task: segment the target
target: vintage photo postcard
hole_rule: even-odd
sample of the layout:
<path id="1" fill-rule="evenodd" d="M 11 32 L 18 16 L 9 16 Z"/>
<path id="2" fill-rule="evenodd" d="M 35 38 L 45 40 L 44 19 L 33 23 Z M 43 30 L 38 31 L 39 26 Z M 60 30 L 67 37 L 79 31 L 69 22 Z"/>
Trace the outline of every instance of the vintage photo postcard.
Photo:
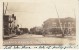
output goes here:
<path id="1" fill-rule="evenodd" d="M 2 31 L 1 35 L 2 39 L 1 43 L 2 41 L 2 47 L 3 45 L 5 49 L 8 48 L 6 49 L 10 48 L 9 49 L 13 46 L 15 47 L 13 48 L 18 48 L 20 45 L 20 47 L 23 46 L 21 47 L 25 46 L 27 48 L 31 48 L 31 46 L 38 46 L 33 48 L 43 48 L 45 47 L 46 48 L 48 48 L 44 46 L 54 46 L 53 48 L 57 49 L 55 47 L 55 46 L 59 46 L 59 49 L 61 49 L 60 45 L 61 46 L 63 47 L 64 45 L 68 46 L 72 46 L 69 48 L 74 48 L 78 47 L 78 34 L 79 36 L 78 31 L 79 30 L 78 27 L 79 29 L 78 22 L 79 22 L 78 19 L 78 1 L 76 0 L 28 0 L 24 1 L 24 0 L 22 1 L 4 1 L 0 3 L 0 9 L 2 9 L 0 13 L 2 12 L 2 16 L 0 16 L 2 18 L 0 18 L 2 21 L 1 20 L 2 24 Z M 65 47 L 65 49 L 67 48 L 69 47 Z M 39 47 L 40 46 L 41 46 L 43 47 Z M 7 47 L 8 46 L 10 47 Z M 27 47 L 28 46 L 30 47 Z M 51 48 L 52 50 L 52 47 Z"/>

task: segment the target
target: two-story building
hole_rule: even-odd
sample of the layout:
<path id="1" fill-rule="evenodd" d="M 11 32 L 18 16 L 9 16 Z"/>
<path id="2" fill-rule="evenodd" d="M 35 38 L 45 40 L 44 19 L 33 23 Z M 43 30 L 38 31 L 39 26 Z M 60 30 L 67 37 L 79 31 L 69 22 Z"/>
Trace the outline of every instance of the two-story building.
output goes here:
<path id="1" fill-rule="evenodd" d="M 16 15 L 15 17 L 13 13 L 12 15 L 3 15 L 3 32 L 4 34 L 2 35 L 7 36 L 11 35 L 16 34 L 15 28 L 16 26 Z"/>
<path id="2" fill-rule="evenodd" d="M 62 33 L 63 32 L 65 34 L 77 33 L 76 32 L 76 23 L 75 18 L 67 17 L 69 18 L 50 18 L 45 21 L 44 20 L 43 27 L 45 31 L 46 32 L 50 32 L 51 28 L 53 32 L 54 29 L 55 30 L 60 29 Z M 58 31 L 55 31 L 52 33 L 56 32 Z"/>

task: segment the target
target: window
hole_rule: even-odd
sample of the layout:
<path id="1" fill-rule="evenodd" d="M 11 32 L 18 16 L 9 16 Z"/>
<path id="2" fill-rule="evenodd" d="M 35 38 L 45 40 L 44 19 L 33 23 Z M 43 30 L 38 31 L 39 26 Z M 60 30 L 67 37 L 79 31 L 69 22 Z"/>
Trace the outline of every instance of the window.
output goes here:
<path id="1" fill-rule="evenodd" d="M 52 25 L 52 27 L 56 27 L 57 26 L 56 22 L 53 22 Z"/>

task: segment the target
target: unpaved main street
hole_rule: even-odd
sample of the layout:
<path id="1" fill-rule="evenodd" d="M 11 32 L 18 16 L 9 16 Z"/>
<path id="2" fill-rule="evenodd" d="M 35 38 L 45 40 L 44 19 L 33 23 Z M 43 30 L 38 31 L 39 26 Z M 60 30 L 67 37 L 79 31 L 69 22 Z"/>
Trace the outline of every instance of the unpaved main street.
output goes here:
<path id="1" fill-rule="evenodd" d="M 57 45 L 70 44 L 75 44 L 75 40 L 76 41 L 74 36 L 72 37 L 63 37 L 65 38 L 52 37 L 45 36 L 45 37 L 41 35 L 28 34 L 25 34 L 21 35 L 14 37 L 11 38 L 3 41 L 3 44 L 6 45 L 22 45 L 20 46 L 25 45 L 42 45 L 40 44 L 45 45 L 50 45 L 48 44 L 53 45 Z"/>

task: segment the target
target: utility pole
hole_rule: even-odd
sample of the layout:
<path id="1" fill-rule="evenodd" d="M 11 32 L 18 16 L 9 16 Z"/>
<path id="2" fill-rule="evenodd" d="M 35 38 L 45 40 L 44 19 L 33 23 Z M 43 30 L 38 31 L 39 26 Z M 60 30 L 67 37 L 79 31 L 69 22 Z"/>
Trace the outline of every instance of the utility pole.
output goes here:
<path id="1" fill-rule="evenodd" d="M 75 19 L 76 21 L 76 17 L 75 10 L 74 8 L 74 13 Z M 76 23 L 76 22 L 75 21 L 75 23 Z"/>
<path id="2" fill-rule="evenodd" d="M 74 7 L 74 11 L 75 21 L 75 31 L 76 29 L 76 18 L 75 9 Z M 75 32 L 76 34 L 76 31 Z"/>
<path id="3" fill-rule="evenodd" d="M 8 5 L 8 1 L 6 7 L 4 14 L 6 14 L 7 9 Z"/>
<path id="4" fill-rule="evenodd" d="M 54 3 L 56 11 L 58 18 L 59 23 L 62 33 L 62 37 L 64 37 L 64 29 L 63 31 L 62 27 L 59 16 L 57 9 L 55 4 Z"/>
<path id="5" fill-rule="evenodd" d="M 3 16 L 4 14 L 4 1 L 3 3 Z"/>

